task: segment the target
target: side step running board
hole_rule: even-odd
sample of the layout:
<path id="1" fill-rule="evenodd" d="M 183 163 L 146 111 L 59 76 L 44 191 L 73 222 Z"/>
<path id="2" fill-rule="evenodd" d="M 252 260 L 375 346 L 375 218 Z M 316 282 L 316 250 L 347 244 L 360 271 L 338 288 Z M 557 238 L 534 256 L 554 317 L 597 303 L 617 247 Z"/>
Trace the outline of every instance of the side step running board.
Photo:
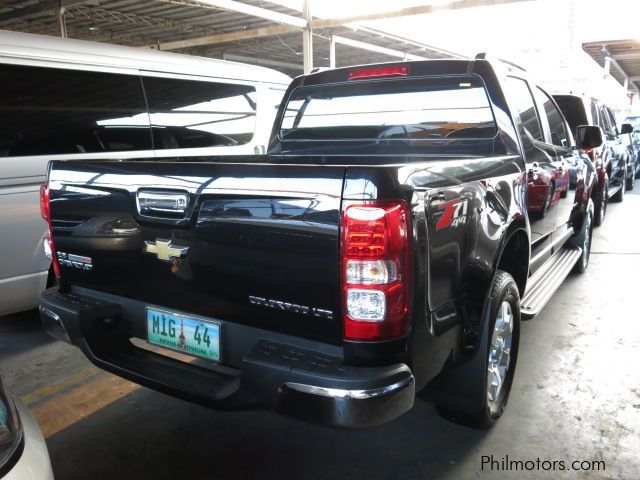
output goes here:
<path id="1" fill-rule="evenodd" d="M 526 319 L 531 318 L 539 313 L 569 273 L 582 254 L 582 249 L 574 246 L 564 247 L 555 254 L 529 278 L 526 291 L 521 301 L 521 311 L 522 317 Z"/>

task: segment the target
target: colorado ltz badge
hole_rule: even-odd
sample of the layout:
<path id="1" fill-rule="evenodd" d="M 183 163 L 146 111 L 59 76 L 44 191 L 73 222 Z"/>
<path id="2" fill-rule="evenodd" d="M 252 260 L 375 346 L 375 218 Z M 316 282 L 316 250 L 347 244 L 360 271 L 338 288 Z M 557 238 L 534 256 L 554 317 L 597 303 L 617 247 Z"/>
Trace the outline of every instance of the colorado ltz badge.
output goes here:
<path id="1" fill-rule="evenodd" d="M 438 210 L 444 210 L 436 225 L 436 230 L 440 230 L 449 227 L 453 227 L 464 224 L 467 218 L 467 214 L 468 200 L 464 199 L 455 199 L 438 205 Z"/>

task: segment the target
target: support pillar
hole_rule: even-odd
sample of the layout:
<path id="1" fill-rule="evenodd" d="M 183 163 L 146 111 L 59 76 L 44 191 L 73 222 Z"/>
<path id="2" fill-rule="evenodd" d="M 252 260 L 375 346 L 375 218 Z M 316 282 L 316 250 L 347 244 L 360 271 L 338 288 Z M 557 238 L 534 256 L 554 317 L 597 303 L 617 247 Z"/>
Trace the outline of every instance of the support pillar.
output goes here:
<path id="1" fill-rule="evenodd" d="M 303 16 L 306 21 L 306 26 L 303 30 L 303 55 L 304 73 L 306 74 L 310 73 L 313 68 L 313 41 L 311 25 L 311 13 L 310 6 L 311 0 L 304 0 L 303 11 Z"/>

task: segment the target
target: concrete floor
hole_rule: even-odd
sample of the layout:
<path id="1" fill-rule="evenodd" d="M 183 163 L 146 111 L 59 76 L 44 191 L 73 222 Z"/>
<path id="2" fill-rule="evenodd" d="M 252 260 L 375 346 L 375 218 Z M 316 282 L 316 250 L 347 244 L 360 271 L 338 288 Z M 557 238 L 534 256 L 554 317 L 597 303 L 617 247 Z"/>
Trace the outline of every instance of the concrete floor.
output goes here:
<path id="1" fill-rule="evenodd" d="M 44 430 L 57 479 L 84 479 L 269 478 L 465 479 L 470 478 L 588 478 L 629 479 L 640 478 L 640 320 L 637 303 L 640 262 L 640 181 L 636 192 L 628 194 L 623 204 L 611 204 L 604 226 L 595 230 L 591 263 L 586 275 L 571 275 L 539 316 L 523 325 L 520 356 L 509 408 L 498 424 L 489 431 L 478 431 L 450 423 L 439 417 L 432 406 L 419 401 L 409 413 L 389 424 L 366 431 L 337 431 L 309 425 L 264 412 L 221 413 L 183 402 L 135 385 L 94 369 L 76 348 L 51 340 L 43 333 L 33 312 L 0 319 L 0 364 L 9 387 L 31 407 Z M 558 471 L 508 472 L 483 469 L 482 456 L 491 456 L 498 461 L 507 456 L 512 460 L 564 461 L 568 469 L 573 460 L 605 460 L 605 471 Z"/>

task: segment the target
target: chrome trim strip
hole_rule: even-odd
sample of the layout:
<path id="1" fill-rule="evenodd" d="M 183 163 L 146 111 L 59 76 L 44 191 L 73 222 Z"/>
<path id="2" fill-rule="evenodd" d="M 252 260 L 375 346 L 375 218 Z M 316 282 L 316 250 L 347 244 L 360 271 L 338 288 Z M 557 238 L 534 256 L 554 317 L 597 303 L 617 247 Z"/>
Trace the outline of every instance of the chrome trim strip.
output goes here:
<path id="1" fill-rule="evenodd" d="M 574 265 L 581 255 L 581 251 L 580 247 L 575 247 L 564 247 L 562 251 L 549 259 L 535 274 L 530 277 L 526 292 L 521 300 L 521 313 L 528 316 L 532 316 L 541 311 L 570 272 Z"/>
<path id="2" fill-rule="evenodd" d="M 56 313 L 45 307 L 39 305 L 39 309 L 41 313 L 47 316 L 60 324 L 62 323 L 61 319 Z"/>
<path id="3" fill-rule="evenodd" d="M 68 343 L 72 343 L 70 337 L 65 328 L 60 316 L 51 310 L 41 305 L 38 308 L 41 314 L 47 317 L 55 322 L 55 326 L 61 330 L 57 335 L 50 331 L 50 335 L 52 335 L 60 340 L 66 341 Z M 45 330 L 49 332 L 49 329 L 45 324 Z M 62 339 L 59 335 L 60 332 L 63 336 Z"/>
<path id="4" fill-rule="evenodd" d="M 557 247 L 563 245 L 569 237 L 573 235 L 574 231 L 573 227 L 568 227 L 562 235 L 562 236 L 554 240 L 548 245 L 546 246 L 531 259 L 530 264 L 535 264 L 539 262 L 541 258 L 542 258 L 551 250 L 557 251 Z"/>
<path id="5" fill-rule="evenodd" d="M 337 389 L 290 382 L 283 384 L 287 387 L 302 393 L 327 397 L 338 398 L 343 398 L 361 400 L 382 396 L 402 389 L 410 385 L 414 382 L 414 378 L 413 375 L 391 385 L 372 389 L 353 390 L 345 389 Z"/>

